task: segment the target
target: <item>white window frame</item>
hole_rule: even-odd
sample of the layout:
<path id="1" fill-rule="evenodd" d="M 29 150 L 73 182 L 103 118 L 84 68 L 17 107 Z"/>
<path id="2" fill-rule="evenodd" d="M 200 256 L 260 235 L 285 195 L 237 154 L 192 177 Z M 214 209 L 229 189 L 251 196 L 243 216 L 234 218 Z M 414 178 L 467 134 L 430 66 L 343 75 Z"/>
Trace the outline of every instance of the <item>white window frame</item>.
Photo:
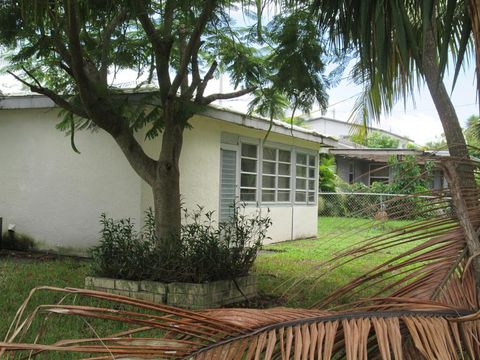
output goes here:
<path id="1" fill-rule="evenodd" d="M 293 199 L 295 204 L 316 205 L 318 200 L 318 153 L 314 152 L 304 149 L 300 148 L 296 148 L 294 161 L 295 165 L 295 173 L 294 177 L 295 181 L 294 190 L 293 194 L 294 198 Z M 306 155 L 306 165 L 296 163 L 298 154 Z M 297 176 L 297 167 L 305 168 L 305 176 Z M 298 189 L 297 184 L 298 180 L 305 180 L 305 189 Z M 301 201 L 297 200 L 297 192 L 304 193 L 305 195 L 305 201 Z M 309 169 L 313 169 L 313 177 L 309 176 Z M 313 189 L 308 188 L 312 180 L 314 183 Z M 313 165 L 310 165 L 310 159 L 313 158 Z M 313 195 L 313 201 L 308 198 Z"/>
<path id="2" fill-rule="evenodd" d="M 260 189 L 259 184 L 260 173 L 261 173 L 260 163 L 262 156 L 261 149 L 261 145 L 259 142 L 252 139 L 245 138 L 241 138 L 239 143 L 238 160 L 238 167 L 239 171 L 238 176 L 239 200 L 246 204 L 254 204 L 258 203 L 261 199 Z M 257 150 L 257 157 L 256 159 L 248 157 L 242 156 L 242 148 L 243 144 L 256 146 Z M 255 187 L 241 186 L 241 180 L 242 174 L 256 175 Z M 242 159 L 256 160 L 256 169 L 255 173 L 242 170 Z M 255 190 L 255 200 L 243 200 L 241 196 L 242 196 L 242 189 L 246 189 Z"/>
<path id="3" fill-rule="evenodd" d="M 298 204 L 305 205 L 317 205 L 318 197 L 318 152 L 309 149 L 273 142 L 267 142 L 263 143 L 260 139 L 256 139 L 245 137 L 240 137 L 237 149 L 237 153 L 238 173 L 237 177 L 238 183 L 238 200 L 248 205 L 256 205 L 281 206 Z M 275 170 L 275 174 L 266 174 L 266 176 L 275 176 L 275 188 L 263 188 L 263 161 L 274 162 L 271 160 L 264 160 L 263 153 L 265 148 L 270 148 L 276 150 Z M 305 166 L 306 174 L 304 178 L 306 182 L 306 189 L 300 191 L 305 191 L 306 201 L 296 201 L 297 172 L 296 174 L 297 158 L 298 153 L 307 155 L 307 162 Z M 288 163 L 279 161 L 279 150 L 290 151 L 290 176 L 279 175 L 278 168 L 279 163 Z M 257 148 L 257 159 L 242 156 L 242 144 L 255 145 Z M 241 174 L 247 174 L 256 175 L 256 187 L 241 186 Z M 256 160 L 256 173 L 244 171 L 242 171 L 242 159 Z M 251 189 L 256 191 L 255 200 L 242 200 L 241 195 L 242 189 Z M 278 177 L 289 177 L 290 181 L 290 188 L 278 188 Z M 275 190 L 275 195 L 274 201 L 263 201 L 263 190 Z M 284 190 L 289 190 L 290 194 L 290 201 L 278 201 L 278 192 Z M 309 169 L 313 169 L 314 178 L 309 176 Z M 309 189 L 312 180 L 314 183 L 314 189 Z M 313 158 L 313 165 L 310 165 L 311 158 Z M 313 201 L 309 199 L 309 195 L 313 197 Z"/>
<path id="4" fill-rule="evenodd" d="M 261 202 L 267 204 L 271 205 L 278 204 L 291 204 L 293 197 L 293 172 L 294 163 L 293 165 L 294 155 L 294 148 L 286 145 L 269 142 L 262 145 L 262 155 L 260 171 L 261 173 L 260 183 L 261 187 Z M 263 174 L 263 162 L 275 163 L 275 174 Z M 274 188 L 269 188 L 263 187 L 263 177 L 266 176 L 274 177 L 275 181 Z M 269 159 L 264 159 L 263 153 L 265 148 L 267 148 L 275 150 L 276 157 L 274 161 Z M 279 175 L 279 164 L 288 164 L 290 167 L 290 175 Z M 274 201 L 263 201 L 263 190 L 268 191 L 274 191 Z M 290 157 L 289 162 L 280 161 L 279 156 L 280 150 L 290 152 Z M 289 201 L 278 201 L 278 195 L 279 191 L 286 191 L 289 191 Z M 289 178 L 289 188 L 279 188 L 278 183 L 279 178 Z"/>

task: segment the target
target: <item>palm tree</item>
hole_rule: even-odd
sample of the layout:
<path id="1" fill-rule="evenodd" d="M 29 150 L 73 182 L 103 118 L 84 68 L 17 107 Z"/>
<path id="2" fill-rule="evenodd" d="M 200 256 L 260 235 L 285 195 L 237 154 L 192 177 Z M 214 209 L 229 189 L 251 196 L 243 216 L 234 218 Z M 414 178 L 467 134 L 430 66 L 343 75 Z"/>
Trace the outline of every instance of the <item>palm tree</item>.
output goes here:
<path id="1" fill-rule="evenodd" d="M 389 1 L 365 1 L 345 0 L 341 1 L 317 0 L 314 5 L 322 25 L 327 27 L 330 31 L 332 42 L 341 50 L 354 51 L 359 59 L 353 71 L 354 79 L 364 87 L 363 95 L 358 99 L 355 111 L 360 112 L 365 123 L 378 118 L 382 112 L 388 112 L 398 100 L 412 95 L 414 89 L 423 79 L 427 85 L 441 121 L 451 155 L 460 158 L 468 158 L 468 152 L 459 121 L 454 108 L 442 79 L 448 58 L 450 48 L 455 48 L 457 61 L 456 76 L 471 42 L 470 34 L 473 30 L 478 41 L 478 28 L 471 27 L 474 22 L 478 25 L 478 10 L 474 3 L 479 0 L 471 0 L 471 13 L 463 0 L 438 1 L 393 0 Z"/>
<path id="2" fill-rule="evenodd" d="M 458 74 L 463 60 L 472 46 L 472 39 L 476 39 L 477 51 L 477 66 L 479 59 L 479 19 L 478 0 L 440 0 L 434 1 L 402 0 L 366 0 L 362 1 L 350 0 L 335 1 L 325 0 L 316 0 L 314 4 L 321 25 L 329 29 L 332 42 L 335 47 L 343 51 L 352 51 L 356 53 L 358 61 L 353 71 L 354 79 L 364 87 L 363 95 L 357 100 L 355 111 L 361 113 L 365 124 L 372 119 L 379 119 L 381 112 L 388 112 L 399 99 L 405 99 L 412 94 L 414 89 L 423 80 L 427 85 L 443 127 L 450 155 L 463 161 L 453 163 L 444 169 L 452 189 L 452 194 L 465 216 L 460 216 L 464 229 L 470 255 L 475 255 L 480 249 L 480 243 L 478 237 L 473 230 L 468 209 L 472 204 L 465 203 L 470 198 L 468 193 L 475 189 L 474 167 L 468 162 L 469 156 L 468 148 L 454 107 L 442 78 L 452 49 L 456 60 L 455 79 Z M 474 257 L 473 262 L 478 291 L 480 294 L 480 258 Z"/>

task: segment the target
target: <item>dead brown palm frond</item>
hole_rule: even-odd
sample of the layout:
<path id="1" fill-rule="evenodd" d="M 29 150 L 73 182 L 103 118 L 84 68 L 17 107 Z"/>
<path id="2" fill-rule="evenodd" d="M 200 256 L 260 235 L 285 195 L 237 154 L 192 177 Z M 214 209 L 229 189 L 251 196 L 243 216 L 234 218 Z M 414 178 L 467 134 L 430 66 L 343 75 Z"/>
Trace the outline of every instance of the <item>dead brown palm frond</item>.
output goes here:
<path id="1" fill-rule="evenodd" d="M 387 311 L 380 304 L 377 308 L 369 304 L 370 311 L 357 311 L 329 312 L 317 310 L 278 308 L 264 310 L 246 309 L 219 309 L 192 312 L 130 299 L 121 296 L 77 289 L 43 288 L 48 290 L 107 300 L 114 303 L 135 305 L 139 309 L 148 308 L 156 311 L 151 314 L 134 311 L 115 310 L 111 308 L 64 305 L 44 305 L 35 312 L 36 316 L 46 312 L 58 316 L 76 316 L 103 319 L 112 317 L 116 321 L 126 322 L 139 332 L 133 338 L 131 332 L 98 338 L 89 338 L 62 340 L 49 344 L 39 344 L 17 342 L 14 336 L 0 345 L 4 358 L 14 358 L 16 354 L 23 356 L 26 350 L 31 351 L 32 358 L 47 351 L 77 353 L 81 356 L 92 356 L 96 359 L 126 358 L 149 359 L 331 359 L 334 354 L 343 354 L 348 360 L 366 359 L 372 351 L 383 354 L 383 358 L 403 359 L 404 346 L 410 342 L 414 345 L 407 351 L 425 355 L 432 359 L 454 359 L 454 355 L 466 351 L 470 354 L 477 354 L 479 349 L 477 337 L 480 333 L 480 322 L 478 314 L 470 310 L 431 301 L 420 301 L 413 299 L 392 299 Z M 152 329 L 158 330 L 156 337 L 136 337 L 143 332 Z M 20 327 L 27 326 L 22 317 L 18 323 Z"/>

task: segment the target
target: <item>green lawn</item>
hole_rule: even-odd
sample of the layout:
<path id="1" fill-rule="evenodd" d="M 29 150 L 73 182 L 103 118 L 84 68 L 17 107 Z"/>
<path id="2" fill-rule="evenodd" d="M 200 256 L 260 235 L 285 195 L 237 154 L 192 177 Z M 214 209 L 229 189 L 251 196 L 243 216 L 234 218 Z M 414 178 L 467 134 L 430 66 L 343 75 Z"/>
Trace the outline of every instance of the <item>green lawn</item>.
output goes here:
<path id="1" fill-rule="evenodd" d="M 255 265 L 255 269 L 259 277 L 260 288 L 264 293 L 275 296 L 282 296 L 284 303 L 289 306 L 302 307 L 307 307 L 329 294 L 337 288 L 363 273 L 374 265 L 378 265 L 407 247 L 405 246 L 387 250 L 360 258 L 337 269 L 331 270 L 322 264 L 337 252 L 347 249 L 366 239 L 383 233 L 390 230 L 408 225 L 410 221 L 396 221 L 390 220 L 383 225 L 376 223 L 371 220 L 328 217 L 321 217 L 318 224 L 318 239 L 313 239 L 287 242 L 270 245 L 265 247 L 265 251 L 258 258 Z M 339 303 L 354 300 L 354 298 L 338 299 Z M 290 286 L 301 280 L 301 285 Z"/>
<path id="2" fill-rule="evenodd" d="M 377 264 L 392 255 L 392 251 L 377 253 L 333 271 L 318 266 L 335 252 L 352 246 L 365 238 L 379 234 L 388 229 L 408 224 L 404 221 L 390 221 L 382 227 L 378 224 L 373 224 L 370 220 L 335 218 L 320 218 L 319 223 L 318 239 L 294 241 L 266 246 L 256 261 L 255 270 L 259 277 L 260 292 L 269 300 L 284 294 L 282 301 L 273 301 L 272 305 L 280 303 L 291 306 L 306 307 L 316 300 L 320 299 L 350 279 L 364 271 L 373 264 Z M 4 336 L 16 311 L 31 289 L 41 285 L 49 285 L 59 287 L 83 287 L 84 277 L 89 273 L 89 261 L 70 258 L 59 258 L 37 257 L 33 259 L 1 256 L 0 264 L 0 336 Z M 80 336 L 80 331 L 91 332 L 90 324 L 98 331 L 107 330 L 111 333 L 124 328 L 110 324 L 86 323 L 82 320 L 57 317 L 60 326 L 52 326 L 45 336 L 51 338 Z M 44 303 L 55 303 L 60 300 L 61 296 L 44 293 L 37 295 L 32 305 Z M 285 293 L 285 290 L 291 282 L 300 280 L 304 282 Z M 82 300 L 71 298 L 67 300 L 82 304 Z M 314 280 L 322 273 L 326 275 L 319 280 Z M 62 354 L 58 359 L 69 358 Z M 50 354 L 48 358 L 56 359 Z M 338 299 L 342 301 L 352 299 Z"/>

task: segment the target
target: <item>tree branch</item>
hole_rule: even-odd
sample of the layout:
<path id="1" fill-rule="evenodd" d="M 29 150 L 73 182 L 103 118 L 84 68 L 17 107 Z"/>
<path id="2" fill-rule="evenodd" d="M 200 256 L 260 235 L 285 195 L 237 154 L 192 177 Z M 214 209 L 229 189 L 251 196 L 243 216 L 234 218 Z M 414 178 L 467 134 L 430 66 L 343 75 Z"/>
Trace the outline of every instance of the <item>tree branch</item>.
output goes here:
<path id="1" fill-rule="evenodd" d="M 176 94 L 183 80 L 187 75 L 188 67 L 191 57 L 196 45 L 200 40 L 201 35 L 209 19 L 212 14 L 215 7 L 216 0 L 205 0 L 203 9 L 198 19 L 194 29 L 189 40 L 186 48 L 181 59 L 180 66 L 169 90 L 168 96 L 173 98 Z"/>
<path id="2" fill-rule="evenodd" d="M 109 65 L 108 62 L 108 56 L 110 51 L 110 47 L 112 38 L 111 39 L 113 33 L 115 29 L 121 22 L 125 20 L 127 14 L 127 10 L 123 7 L 113 18 L 110 22 L 105 29 L 103 35 L 102 33 L 101 47 L 100 76 L 105 83 L 107 83 L 108 69 Z"/>
<path id="3" fill-rule="evenodd" d="M 203 80 L 199 86 L 198 86 L 196 94 L 196 99 L 194 99 L 198 102 L 200 102 L 203 97 L 204 92 L 208 83 L 213 77 L 218 65 L 216 61 L 214 61 L 207 72 Z"/>
<path id="4" fill-rule="evenodd" d="M 24 80 L 12 72 L 6 71 L 17 80 L 28 87 L 31 91 L 40 94 L 47 96 L 49 98 L 56 104 L 60 107 L 63 108 L 76 115 L 83 118 L 89 119 L 88 114 L 81 109 L 75 106 L 66 100 L 66 99 L 49 89 L 41 86 L 36 78 L 29 72 L 24 69 L 27 74 L 37 85 L 32 84 Z"/>
<path id="5" fill-rule="evenodd" d="M 141 178 L 151 185 L 154 183 L 156 176 L 155 168 L 156 162 L 146 154 L 134 136 L 126 118 L 116 112 L 115 108 L 109 101 L 108 95 L 103 95 L 99 96 L 89 78 L 87 72 L 86 66 L 93 66 L 93 64 L 89 64 L 84 61 L 79 35 L 79 29 L 76 8 L 77 2 L 73 0 L 64 0 L 68 26 L 67 33 L 72 61 L 72 69 L 75 76 L 75 80 L 82 102 L 92 121 L 111 135 L 117 143 L 132 167 Z"/>
<path id="6" fill-rule="evenodd" d="M 67 34 L 71 58 L 72 69 L 81 95 L 91 94 L 90 93 L 91 88 L 87 74 L 85 72 L 85 65 L 83 57 L 79 35 L 80 33 L 77 19 L 76 6 L 76 1 L 70 0 L 65 0 L 64 3 L 66 13 L 68 20 Z"/>
<path id="7" fill-rule="evenodd" d="M 137 16 L 148 38 L 152 45 L 155 57 L 157 75 L 160 89 L 161 100 L 164 105 L 167 98 L 169 90 L 171 86 L 171 81 L 169 71 L 169 62 L 171 49 L 173 42 L 170 35 L 166 37 L 162 38 L 157 31 L 153 23 L 148 15 L 148 10 L 144 2 L 140 1 L 143 5 L 142 11 Z M 173 13 L 173 4 L 171 8 Z"/>
<path id="8" fill-rule="evenodd" d="M 189 87 L 184 96 L 184 98 L 191 98 L 196 89 L 200 84 L 202 80 L 201 80 L 199 67 L 198 60 L 198 52 L 201 45 L 201 42 L 199 41 L 191 57 L 192 77 L 192 81 Z"/>
<path id="9" fill-rule="evenodd" d="M 217 100 L 230 99 L 238 97 L 245 95 L 254 91 L 257 87 L 251 87 L 249 88 L 243 89 L 238 91 L 227 93 L 218 93 L 214 94 L 204 97 L 201 98 L 200 103 L 203 105 L 207 105 Z"/>

